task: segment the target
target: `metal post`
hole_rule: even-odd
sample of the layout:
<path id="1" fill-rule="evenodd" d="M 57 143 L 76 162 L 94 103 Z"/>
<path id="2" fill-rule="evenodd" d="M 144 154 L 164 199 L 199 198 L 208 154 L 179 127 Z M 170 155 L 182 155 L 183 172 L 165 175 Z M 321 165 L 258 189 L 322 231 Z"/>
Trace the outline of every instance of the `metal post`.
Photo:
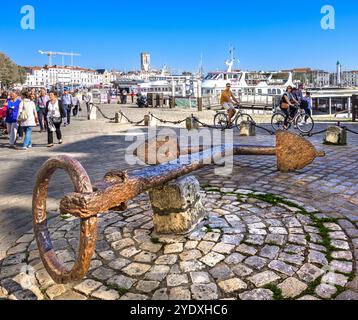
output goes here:
<path id="1" fill-rule="evenodd" d="M 332 99 L 330 96 L 329 101 L 329 115 L 332 115 Z"/>
<path id="2" fill-rule="evenodd" d="M 347 100 L 347 105 L 348 103 L 347 107 L 348 113 L 348 118 L 350 118 L 352 114 L 351 101 L 351 97 L 348 97 Z"/>

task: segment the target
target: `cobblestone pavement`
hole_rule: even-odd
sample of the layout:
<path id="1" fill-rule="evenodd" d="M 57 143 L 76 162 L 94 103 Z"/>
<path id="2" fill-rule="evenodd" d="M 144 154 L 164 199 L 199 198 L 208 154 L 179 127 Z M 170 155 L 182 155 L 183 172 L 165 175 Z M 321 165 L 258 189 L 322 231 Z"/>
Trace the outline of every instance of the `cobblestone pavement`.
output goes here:
<path id="1" fill-rule="evenodd" d="M 101 178 L 109 169 L 128 169 L 123 157 L 125 149 L 131 142 L 123 141 L 130 126 L 111 123 L 102 119 L 90 123 L 79 117 L 64 132 L 65 144 L 49 150 L 45 147 L 46 135 L 34 133 L 34 148 L 26 152 L 11 150 L 5 147 L 6 140 L 0 140 L 0 160 L 3 168 L 0 179 L 0 298 L 21 299 L 282 299 L 358 299 L 358 228 L 358 164 L 358 136 L 350 134 L 348 146 L 339 147 L 322 145 L 322 134 L 309 138 L 318 149 L 326 151 L 327 156 L 317 160 L 310 166 L 295 173 L 285 174 L 277 172 L 274 157 L 235 156 L 234 172 L 230 177 L 216 176 L 211 166 L 195 173 L 203 188 L 203 200 L 209 217 L 187 236 L 153 236 L 150 204 L 146 195 L 142 195 L 133 201 L 126 212 L 102 215 L 99 224 L 99 240 L 90 273 L 84 281 L 65 286 L 54 284 L 47 274 L 39 258 L 31 228 L 31 194 L 37 170 L 50 155 L 67 154 L 80 160 L 93 181 Z M 58 200 L 71 189 L 69 179 L 63 174 L 56 174 L 49 193 L 50 231 L 61 260 L 70 266 L 76 253 L 79 220 L 59 216 L 56 211 Z M 259 129 L 257 137 L 235 137 L 242 144 L 274 144 L 274 138 Z M 135 116 L 140 117 L 138 110 L 128 110 Z M 317 130 L 323 129 L 327 124 L 319 124 Z M 177 112 L 173 120 L 183 117 Z"/>

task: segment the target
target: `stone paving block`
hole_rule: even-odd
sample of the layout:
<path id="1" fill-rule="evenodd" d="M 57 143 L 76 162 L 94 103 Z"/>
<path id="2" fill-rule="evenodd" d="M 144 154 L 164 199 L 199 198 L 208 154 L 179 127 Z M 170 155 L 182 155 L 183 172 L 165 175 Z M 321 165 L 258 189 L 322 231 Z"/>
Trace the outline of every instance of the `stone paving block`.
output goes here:
<path id="1" fill-rule="evenodd" d="M 341 274 L 330 272 L 329 272 L 322 277 L 321 283 L 323 284 L 327 284 L 336 285 L 344 287 L 347 283 L 348 282 L 348 278 L 345 276 Z"/>
<path id="2" fill-rule="evenodd" d="M 209 274 L 206 272 L 191 272 L 190 274 L 191 280 L 193 283 L 194 284 L 203 284 L 210 283 L 210 281 Z"/>
<path id="3" fill-rule="evenodd" d="M 246 245 L 247 244 L 240 244 L 240 245 L 236 247 L 236 251 L 246 255 L 250 255 L 252 256 L 256 254 L 257 253 L 257 249 L 254 248 L 254 247 Z"/>
<path id="4" fill-rule="evenodd" d="M 301 267 L 297 273 L 297 274 L 301 280 L 302 280 L 309 283 L 314 281 L 318 278 L 324 274 L 324 271 L 314 265 L 307 263 Z"/>
<path id="5" fill-rule="evenodd" d="M 83 295 L 78 293 L 71 290 L 67 291 L 63 294 L 54 298 L 54 300 L 71 300 L 69 301 L 78 300 L 86 300 L 87 298 L 87 297 Z"/>
<path id="6" fill-rule="evenodd" d="M 205 256 L 199 260 L 204 263 L 208 266 L 211 267 L 213 267 L 221 261 L 225 259 L 225 256 L 221 254 L 213 252 L 211 252 Z"/>
<path id="7" fill-rule="evenodd" d="M 257 288 L 262 287 L 263 287 L 268 284 L 275 282 L 281 278 L 275 273 L 271 271 L 265 271 L 261 273 L 259 273 L 257 274 L 248 278 Z"/>
<path id="8" fill-rule="evenodd" d="M 210 284 L 193 284 L 190 289 L 191 289 L 192 297 L 195 300 L 217 300 L 218 298 L 218 290 L 217 285 L 213 283 L 208 283 Z"/>
<path id="9" fill-rule="evenodd" d="M 93 292 L 91 296 L 97 299 L 104 300 L 118 300 L 120 297 L 117 291 L 116 291 L 112 289 L 108 289 L 107 287 L 103 286 L 97 290 L 94 292 Z"/>
<path id="10" fill-rule="evenodd" d="M 183 285 L 188 283 L 188 276 L 185 274 L 171 274 L 166 277 L 167 282 L 167 286 L 170 287 L 175 287 Z"/>
<path id="11" fill-rule="evenodd" d="M 282 293 L 283 297 L 288 298 L 294 298 L 300 295 L 301 293 L 307 289 L 307 285 L 303 282 L 302 282 L 295 278 L 291 277 L 289 278 L 288 278 L 280 284 L 278 286 L 282 291 Z"/>
<path id="12" fill-rule="evenodd" d="M 231 278 L 233 279 L 224 280 L 219 282 L 218 285 L 223 292 L 227 293 L 231 293 L 236 292 L 241 290 L 245 290 L 247 288 L 247 284 L 238 278 Z"/>
<path id="13" fill-rule="evenodd" d="M 149 293 L 155 290 L 159 287 L 160 283 L 159 281 L 152 281 L 140 280 L 136 286 L 136 288 L 137 290 L 145 293 Z"/>
<path id="14" fill-rule="evenodd" d="M 324 299 L 330 299 L 337 291 L 336 287 L 335 287 L 331 285 L 325 284 L 320 284 L 320 285 L 316 287 L 315 292 L 318 296 Z"/>
<path id="15" fill-rule="evenodd" d="M 357 301 L 358 299 L 358 293 L 350 290 L 348 290 L 340 294 L 336 297 L 336 300 L 342 300 L 346 301 L 349 300 L 353 300 Z"/>
<path id="16" fill-rule="evenodd" d="M 132 263 L 130 264 L 121 270 L 124 272 L 124 273 L 131 277 L 131 276 L 138 277 L 142 275 L 148 271 L 151 267 L 151 266 L 147 264 L 137 263 Z"/>
<path id="17" fill-rule="evenodd" d="M 240 299 L 243 300 L 273 300 L 273 292 L 267 289 L 263 289 L 259 288 L 261 289 L 256 289 L 239 294 Z"/>
<path id="18" fill-rule="evenodd" d="M 226 279 L 230 277 L 234 276 L 234 275 L 231 269 L 225 264 L 222 263 L 215 266 L 215 267 L 209 270 L 209 271 L 211 275 L 215 280 L 219 280 Z"/>
<path id="19" fill-rule="evenodd" d="M 172 300 L 190 300 L 191 298 L 191 294 L 189 289 L 182 287 L 176 287 L 171 289 L 170 288 L 169 299 Z"/>
<path id="20" fill-rule="evenodd" d="M 162 281 L 166 277 L 170 270 L 170 267 L 165 265 L 155 265 L 150 268 L 150 270 L 145 275 L 145 279 L 148 280 L 153 280 Z"/>
<path id="21" fill-rule="evenodd" d="M 273 270 L 283 274 L 291 277 L 295 272 L 294 268 L 291 266 L 281 261 L 277 260 L 274 260 L 269 263 L 268 267 Z"/>

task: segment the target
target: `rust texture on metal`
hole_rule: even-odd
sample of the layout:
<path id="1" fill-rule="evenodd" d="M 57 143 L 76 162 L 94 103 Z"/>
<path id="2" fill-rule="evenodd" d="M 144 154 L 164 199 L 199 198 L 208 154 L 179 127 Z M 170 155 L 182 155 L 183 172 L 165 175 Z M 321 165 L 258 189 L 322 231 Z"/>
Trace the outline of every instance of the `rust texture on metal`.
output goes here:
<path id="1" fill-rule="evenodd" d="M 33 214 L 34 230 L 42 260 L 51 277 L 58 283 L 66 283 L 81 279 L 88 270 L 91 258 L 95 248 L 97 215 L 112 209 L 117 210 L 125 210 L 127 202 L 145 191 L 162 186 L 170 181 L 212 164 L 215 157 L 224 157 L 228 155 L 268 155 L 277 157 L 278 169 L 284 172 L 300 169 L 311 163 L 318 156 L 324 156 L 324 153 L 317 152 L 311 143 L 297 135 L 285 132 L 277 132 L 277 147 L 226 145 L 208 148 L 201 146 L 181 150 L 176 139 L 164 137 L 159 140 L 146 141 L 145 147 L 137 151 L 137 157 L 145 162 L 150 160 L 148 154 L 153 152 L 152 148 L 159 153 L 166 162 L 130 172 L 124 171 L 113 171 L 106 174 L 104 179 L 92 185 L 86 172 L 78 161 L 65 156 L 61 156 L 48 160 L 41 168 L 38 174 L 33 196 Z M 60 203 L 60 212 L 64 214 L 70 214 L 81 219 L 79 254 L 72 270 L 67 270 L 59 261 L 54 250 L 47 227 L 46 201 L 50 179 L 57 169 L 63 169 L 69 174 L 75 189 L 73 193 L 66 194 Z M 170 144 L 169 149 L 165 142 Z"/>
<path id="2" fill-rule="evenodd" d="M 93 190 L 90 180 L 86 172 L 79 162 L 67 156 L 60 156 L 51 159 L 44 163 L 37 174 L 37 178 L 33 193 L 33 220 L 34 232 L 42 261 L 47 271 L 55 282 L 60 283 L 68 283 L 82 279 L 87 273 L 93 253 L 95 249 L 97 233 L 97 216 L 92 216 L 89 218 L 82 218 L 80 224 L 80 235 L 79 250 L 76 261 L 72 269 L 69 270 L 62 265 L 57 256 L 54 249 L 47 226 L 47 218 L 46 205 L 49 183 L 51 178 L 57 169 L 62 169 L 66 171 L 71 178 L 75 191 L 81 194 L 91 194 Z"/>
<path id="3" fill-rule="evenodd" d="M 289 172 L 301 169 L 305 167 L 313 162 L 315 158 L 325 156 L 325 153 L 317 151 L 313 145 L 307 140 L 302 137 L 290 132 L 278 131 L 276 134 L 276 149 L 277 165 L 278 169 L 282 172 Z"/>

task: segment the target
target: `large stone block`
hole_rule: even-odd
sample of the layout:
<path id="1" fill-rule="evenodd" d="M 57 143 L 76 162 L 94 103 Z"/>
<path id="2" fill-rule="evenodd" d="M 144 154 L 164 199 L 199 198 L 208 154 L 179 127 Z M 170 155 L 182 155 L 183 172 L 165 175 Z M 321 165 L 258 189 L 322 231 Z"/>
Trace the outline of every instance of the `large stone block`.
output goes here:
<path id="1" fill-rule="evenodd" d="M 335 126 L 333 127 L 328 127 L 326 133 L 326 135 L 324 141 L 325 144 L 340 145 L 347 145 L 347 130 L 341 127 Z"/>
<path id="2" fill-rule="evenodd" d="M 191 230 L 203 219 L 205 212 L 201 199 L 200 190 L 200 185 L 196 178 L 192 176 L 188 176 L 169 183 L 161 187 L 153 189 L 149 192 L 152 208 L 154 213 L 153 218 L 154 228 L 157 233 L 174 233 L 181 234 L 189 232 Z"/>
<path id="3" fill-rule="evenodd" d="M 242 121 L 240 125 L 240 136 L 256 136 L 256 128 L 254 124 L 250 121 Z"/>

